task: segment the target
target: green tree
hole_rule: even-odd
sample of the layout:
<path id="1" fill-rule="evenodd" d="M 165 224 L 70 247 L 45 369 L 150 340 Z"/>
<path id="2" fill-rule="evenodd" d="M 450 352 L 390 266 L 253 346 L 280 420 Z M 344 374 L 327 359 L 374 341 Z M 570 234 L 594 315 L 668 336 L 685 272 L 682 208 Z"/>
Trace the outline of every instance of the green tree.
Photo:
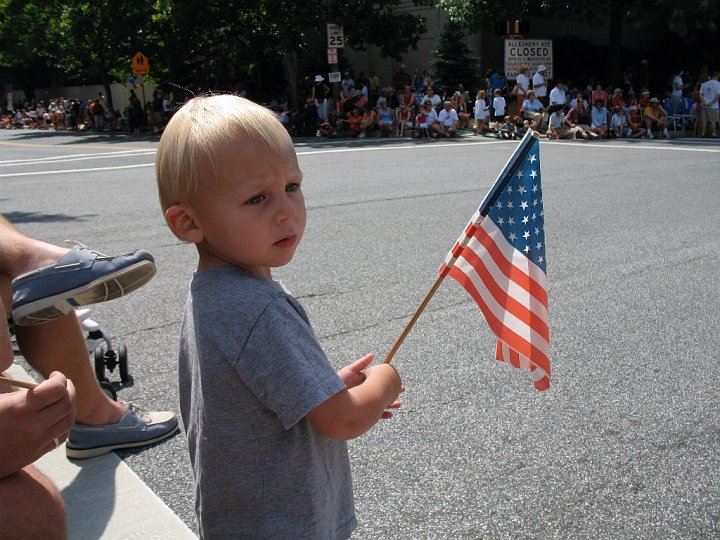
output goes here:
<path id="1" fill-rule="evenodd" d="M 456 88 L 461 82 L 468 88 L 474 87 L 477 82 L 477 63 L 474 58 L 470 57 L 466 41 L 465 30 L 460 22 L 448 17 L 444 22 L 439 38 L 433 64 L 434 72 L 442 86 Z"/>
<path id="2" fill-rule="evenodd" d="M 398 58 L 411 47 L 415 48 L 426 27 L 423 18 L 410 12 L 399 12 L 400 0 L 124 0 L 0 0 L 0 67 L 15 83 L 24 85 L 31 70 L 40 71 L 45 75 L 83 83 L 103 83 L 109 98 L 110 82 L 127 80 L 130 75 L 130 58 L 140 50 L 150 59 L 152 79 L 168 81 L 192 91 L 235 90 L 238 83 L 251 87 L 261 95 L 269 95 L 285 85 L 290 103 L 296 103 L 299 65 L 325 66 L 326 23 L 331 22 L 344 24 L 346 46 L 361 49 L 371 44 L 379 47 L 382 55 Z M 429 3 L 433 0 L 413 0 L 417 3 Z"/>

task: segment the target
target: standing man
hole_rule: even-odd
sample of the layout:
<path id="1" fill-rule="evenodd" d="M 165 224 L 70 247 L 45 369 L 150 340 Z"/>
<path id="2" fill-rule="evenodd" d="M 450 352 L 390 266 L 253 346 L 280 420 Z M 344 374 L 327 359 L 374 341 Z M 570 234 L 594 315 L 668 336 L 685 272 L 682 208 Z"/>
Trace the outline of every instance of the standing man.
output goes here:
<path id="1" fill-rule="evenodd" d="M 704 138 L 705 134 L 708 121 L 712 131 L 711 137 L 718 138 L 717 125 L 720 120 L 720 106 L 718 102 L 720 95 L 720 71 L 714 71 L 710 79 L 702 84 L 700 88 L 700 94 L 702 102 L 702 107 L 699 117 L 699 129 L 698 136 Z"/>
<path id="2" fill-rule="evenodd" d="M 545 79 L 546 65 L 540 64 L 537 68 L 532 80 L 533 82 L 533 88 L 536 98 L 544 105 L 542 106 L 547 106 L 547 80 Z"/>

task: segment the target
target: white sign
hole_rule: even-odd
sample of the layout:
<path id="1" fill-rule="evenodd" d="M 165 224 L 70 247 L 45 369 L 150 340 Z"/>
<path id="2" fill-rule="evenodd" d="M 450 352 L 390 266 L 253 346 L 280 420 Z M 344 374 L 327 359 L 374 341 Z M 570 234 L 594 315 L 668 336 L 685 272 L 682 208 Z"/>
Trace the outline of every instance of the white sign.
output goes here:
<path id="1" fill-rule="evenodd" d="M 528 67 L 528 77 L 532 78 L 538 65 L 546 65 L 546 70 L 544 75 L 546 79 L 553 79 L 553 44 L 552 40 L 511 39 L 505 39 L 505 74 L 508 79 L 515 80 L 520 67 L 524 65 Z"/>
<path id="2" fill-rule="evenodd" d="M 337 83 L 341 82 L 341 72 L 330 72 L 328 78 L 329 82 L 333 83 Z"/>
<path id="3" fill-rule="evenodd" d="M 330 23 L 328 23 L 327 28 L 328 48 L 344 48 L 344 38 L 343 29 L 342 25 Z"/>
<path id="4" fill-rule="evenodd" d="M 327 51 L 327 55 L 328 63 L 331 64 L 337 64 L 338 62 L 337 48 L 328 48 Z"/>

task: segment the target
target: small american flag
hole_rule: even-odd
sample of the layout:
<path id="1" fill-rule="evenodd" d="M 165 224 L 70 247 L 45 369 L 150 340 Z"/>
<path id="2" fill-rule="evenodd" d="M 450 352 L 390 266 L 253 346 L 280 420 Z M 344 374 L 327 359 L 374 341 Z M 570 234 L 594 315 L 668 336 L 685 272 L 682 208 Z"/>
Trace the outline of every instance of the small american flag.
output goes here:
<path id="1" fill-rule="evenodd" d="M 496 182 L 449 254 L 440 270 L 440 276 L 449 275 L 459 282 L 477 302 L 491 329 L 497 336 L 496 358 L 519 368 L 530 368 L 535 387 L 539 390 L 549 389 L 550 382 L 548 307 L 543 202 L 541 184 L 539 146 L 538 141 L 529 130 Z"/>

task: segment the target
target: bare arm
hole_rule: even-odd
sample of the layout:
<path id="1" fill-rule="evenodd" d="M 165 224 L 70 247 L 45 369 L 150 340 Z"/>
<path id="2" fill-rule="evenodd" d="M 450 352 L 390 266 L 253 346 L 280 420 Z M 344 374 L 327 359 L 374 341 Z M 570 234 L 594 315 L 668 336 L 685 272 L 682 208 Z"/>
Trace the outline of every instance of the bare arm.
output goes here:
<path id="1" fill-rule="evenodd" d="M 388 416 L 387 407 L 395 408 L 400 405 L 395 401 L 402 389 L 401 380 L 395 368 L 388 364 L 380 364 L 366 369 L 364 381 L 354 386 L 345 389 L 331 397 L 311 411 L 307 416 L 311 423 L 320 431 L 328 437 L 347 440 L 360 436 L 367 431 L 380 419 Z M 344 370 L 361 362 L 366 361 L 369 357 L 365 357 Z"/>

